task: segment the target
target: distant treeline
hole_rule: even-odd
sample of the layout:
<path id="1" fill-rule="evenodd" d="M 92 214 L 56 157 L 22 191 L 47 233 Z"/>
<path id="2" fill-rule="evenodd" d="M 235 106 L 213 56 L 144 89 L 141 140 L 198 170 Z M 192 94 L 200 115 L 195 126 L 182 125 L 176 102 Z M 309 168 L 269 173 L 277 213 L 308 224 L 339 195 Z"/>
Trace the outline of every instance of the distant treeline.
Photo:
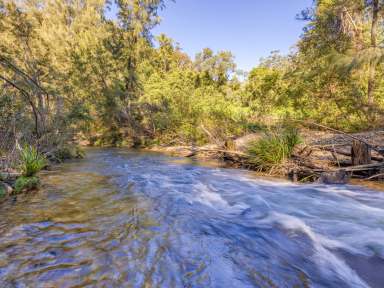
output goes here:
<path id="1" fill-rule="evenodd" d="M 236 68 L 233 55 L 226 51 L 215 52 L 207 47 L 192 60 L 172 39 L 164 35 L 154 38 L 150 30 L 159 23 L 158 11 L 166 8 L 166 0 L 117 0 L 114 4 L 117 8 L 116 20 L 106 19 L 105 12 L 111 2 L 103 0 L 34 0 L 30 1 L 0 0 L 0 139 L 0 148 L 3 152 L 22 142 L 35 143 L 40 147 L 54 146 L 76 135 L 89 139 L 96 145 L 146 145 L 154 143 L 205 143 L 214 139 L 223 139 L 244 134 L 277 121 L 294 120 L 309 120 L 346 130 L 359 130 L 378 127 L 384 123 L 383 28 L 384 2 L 377 0 L 319 0 L 299 14 L 298 21 L 308 21 L 302 36 L 298 41 L 295 51 L 286 57 L 274 52 L 257 66 L 244 78 Z"/>

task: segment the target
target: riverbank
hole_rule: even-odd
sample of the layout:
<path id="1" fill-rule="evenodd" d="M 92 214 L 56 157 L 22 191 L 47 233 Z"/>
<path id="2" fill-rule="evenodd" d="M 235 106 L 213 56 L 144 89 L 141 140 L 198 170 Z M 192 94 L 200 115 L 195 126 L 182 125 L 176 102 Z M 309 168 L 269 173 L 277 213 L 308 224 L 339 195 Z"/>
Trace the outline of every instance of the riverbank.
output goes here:
<path id="1" fill-rule="evenodd" d="M 78 145 L 70 144 L 66 144 L 49 151 L 39 152 L 32 146 L 26 146 L 18 152 L 17 158 L 11 162 L 6 159 L 1 158 L 0 175 L 0 202 L 5 201 L 8 197 L 22 193 L 27 193 L 39 189 L 41 185 L 40 178 L 38 173 L 42 170 L 49 170 L 52 165 L 59 164 L 71 159 L 80 159 L 84 157 L 84 152 Z"/>
<path id="2" fill-rule="evenodd" d="M 344 184 L 350 181 L 350 179 L 358 179 L 364 182 L 384 182 L 384 176 L 381 171 L 384 171 L 384 159 L 382 155 L 374 150 L 370 151 L 371 155 L 370 166 L 364 165 L 357 166 L 352 163 L 351 151 L 354 138 L 367 143 L 373 147 L 380 147 L 384 141 L 384 131 L 373 131 L 361 133 L 349 134 L 339 134 L 326 131 L 317 131 L 306 129 L 301 129 L 300 132 L 302 143 L 295 147 L 291 156 L 280 164 L 266 171 L 255 165 L 250 160 L 251 156 L 247 152 L 247 147 L 252 141 L 256 141 L 263 136 L 259 133 L 250 134 L 233 140 L 230 145 L 211 144 L 203 146 L 152 146 L 147 150 L 165 153 L 174 156 L 193 158 L 199 160 L 217 160 L 223 162 L 227 166 L 237 168 L 244 168 L 256 171 L 262 175 L 282 177 L 288 178 L 296 182 L 311 182 L 318 181 L 329 184 Z M 228 145 L 232 148 L 228 149 Z"/>

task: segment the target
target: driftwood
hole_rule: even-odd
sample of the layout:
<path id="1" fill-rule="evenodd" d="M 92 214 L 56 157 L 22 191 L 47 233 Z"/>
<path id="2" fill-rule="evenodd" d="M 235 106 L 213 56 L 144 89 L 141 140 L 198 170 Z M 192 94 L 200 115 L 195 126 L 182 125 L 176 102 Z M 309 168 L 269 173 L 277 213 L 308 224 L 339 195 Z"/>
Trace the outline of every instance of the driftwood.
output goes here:
<path id="1" fill-rule="evenodd" d="M 328 145 L 320 146 L 322 145 L 317 145 L 315 146 L 311 146 L 318 148 L 318 149 L 330 152 L 334 152 L 334 153 L 349 157 L 352 157 L 351 152 L 348 152 L 337 149 L 328 148 L 328 147 L 332 147 L 332 145 Z M 380 162 L 384 161 L 384 159 L 383 157 L 371 156 L 371 160 L 377 161 Z M 338 145 L 341 146 L 345 146 L 343 143 L 342 145 Z"/>
<path id="2" fill-rule="evenodd" d="M 383 178 L 384 177 L 384 173 L 378 173 L 380 174 L 376 174 L 370 177 L 366 178 L 366 180 L 371 180 L 377 178 Z"/>
<path id="3" fill-rule="evenodd" d="M 347 137 L 365 144 L 373 150 L 377 152 L 381 155 L 384 155 L 384 150 L 381 148 L 376 146 L 369 143 L 364 140 L 357 137 L 349 134 L 343 131 L 332 128 L 321 124 L 305 121 L 304 122 L 304 123 L 328 130 L 336 133 L 345 135 Z"/>
<path id="4" fill-rule="evenodd" d="M 339 163 L 336 154 L 338 154 L 351 157 L 351 162 L 354 166 L 343 168 L 336 169 L 335 171 L 323 171 L 322 175 L 326 175 L 325 173 L 335 176 L 338 172 L 340 174 L 341 171 L 350 173 L 352 177 L 360 178 L 363 177 L 366 179 L 383 178 L 384 164 L 384 158 L 371 155 L 371 150 L 377 151 L 376 152 L 381 155 L 384 156 L 384 151 L 383 147 L 373 145 L 364 140 L 340 130 L 335 129 L 324 125 L 306 121 L 304 123 L 315 126 L 340 134 L 342 134 L 351 139 L 352 139 L 351 149 L 350 153 L 336 149 L 335 146 L 344 146 L 342 145 L 316 145 L 316 148 L 330 152 L 339 165 Z M 377 163 L 371 164 L 372 160 L 381 162 Z M 374 172 L 379 173 L 372 176 Z M 313 169 L 313 172 L 320 172 Z"/>
<path id="5" fill-rule="evenodd" d="M 332 170 L 327 170 L 317 167 L 308 161 L 304 161 L 300 163 L 299 167 L 289 172 L 289 176 L 295 181 L 303 181 L 308 179 L 312 181 L 318 179 L 321 183 L 332 184 L 342 184 L 346 183 L 351 178 L 356 178 L 368 180 L 372 180 L 378 178 L 384 178 L 384 163 L 378 163 L 363 165 L 354 166 L 343 168 L 336 169 Z M 379 173 L 372 176 L 371 177 L 372 173 L 379 171 Z"/>
<path id="6" fill-rule="evenodd" d="M 248 161 L 251 156 L 247 154 L 241 152 L 228 150 L 220 149 L 218 149 L 202 148 L 195 147 L 191 149 L 191 153 L 186 157 L 193 157 L 197 155 L 199 153 L 203 153 L 205 152 L 209 154 L 214 155 L 214 158 L 221 159 L 225 162 L 229 162 L 238 167 L 251 168 L 249 164 L 250 162 Z"/>
<path id="7" fill-rule="evenodd" d="M 304 155 L 304 157 L 295 154 L 292 158 L 296 164 L 296 167 L 292 168 L 288 174 L 293 181 L 309 180 L 314 181 L 312 180 L 320 179 L 319 181 L 323 183 L 333 184 L 346 183 L 349 178 L 345 177 L 346 173 L 352 178 L 357 178 L 370 180 L 384 176 L 384 162 L 374 163 L 362 165 L 352 166 L 340 168 L 326 168 L 320 167 L 308 159 Z M 377 174 L 372 176 L 375 172 Z M 346 155 L 350 157 L 350 154 Z M 333 152 L 332 150 L 329 152 Z"/>
<path id="8" fill-rule="evenodd" d="M 220 149 L 215 149 L 201 148 L 195 147 L 190 149 L 194 152 L 211 152 L 222 153 L 230 155 L 233 155 L 239 157 L 248 158 L 252 157 L 250 155 L 242 152 L 228 150 Z"/>
<path id="9" fill-rule="evenodd" d="M 344 170 L 348 172 L 364 171 L 368 171 L 384 169 L 384 162 L 380 163 L 376 163 L 363 165 L 354 166 L 343 168 L 343 170 Z M 341 170 L 342 170 L 342 169 L 338 169 Z"/>
<path id="10" fill-rule="evenodd" d="M 353 172 L 365 172 L 370 173 L 373 171 L 381 171 L 384 167 L 384 162 L 353 166 L 343 168 L 335 169 L 326 169 L 319 167 L 315 164 L 308 160 L 296 155 L 292 157 L 299 167 L 290 172 L 292 178 L 299 180 L 305 178 L 309 178 L 313 180 L 313 178 L 318 178 L 328 176 L 325 178 L 329 180 L 322 182 L 330 182 L 329 178 L 330 179 L 334 179 L 337 175 L 345 175 L 346 172 L 352 173 L 351 177 L 362 178 L 367 178 L 365 177 L 361 177 L 358 175 L 353 175 Z M 247 163 L 251 156 L 248 154 L 242 152 L 220 149 L 216 149 L 200 148 L 196 147 L 191 149 L 191 156 L 195 155 L 200 152 L 207 152 L 219 154 L 223 154 L 223 158 L 237 162 L 243 165 Z M 338 177 L 342 180 L 334 181 L 332 182 L 342 183 L 346 182 L 346 178 L 344 177 Z M 369 178 L 371 176 L 368 174 Z"/>

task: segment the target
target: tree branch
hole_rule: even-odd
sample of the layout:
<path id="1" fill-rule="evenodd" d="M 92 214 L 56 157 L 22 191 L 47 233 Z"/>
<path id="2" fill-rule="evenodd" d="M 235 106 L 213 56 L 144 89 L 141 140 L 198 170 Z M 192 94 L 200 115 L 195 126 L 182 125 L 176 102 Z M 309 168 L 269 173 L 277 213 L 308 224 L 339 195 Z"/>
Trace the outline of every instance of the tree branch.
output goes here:
<path id="1" fill-rule="evenodd" d="M 43 88 L 30 76 L 15 65 L 8 60 L 3 56 L 0 56 L 0 64 L 2 64 L 2 65 L 12 69 L 16 72 L 22 76 L 27 80 L 33 84 L 40 90 L 48 97 L 48 92 Z"/>
<path id="2" fill-rule="evenodd" d="M 31 106 L 32 108 L 35 120 L 35 131 L 37 136 L 39 137 L 39 128 L 38 122 L 39 116 L 38 118 L 39 111 L 33 102 L 29 93 L 24 89 L 18 86 L 17 84 L 10 80 L 0 75 L 0 79 L 7 83 L 13 87 L 21 93 L 27 100 Z"/>

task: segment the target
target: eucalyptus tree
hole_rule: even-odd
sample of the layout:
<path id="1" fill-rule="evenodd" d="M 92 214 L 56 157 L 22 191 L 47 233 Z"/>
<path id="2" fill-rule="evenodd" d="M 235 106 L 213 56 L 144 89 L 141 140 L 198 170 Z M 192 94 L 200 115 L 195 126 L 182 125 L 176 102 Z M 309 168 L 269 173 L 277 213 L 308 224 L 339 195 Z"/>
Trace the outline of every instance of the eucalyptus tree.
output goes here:
<path id="1" fill-rule="evenodd" d="M 382 95 L 377 83 L 381 77 L 382 50 L 380 44 L 383 38 L 381 0 L 376 1 L 352 0 L 317 0 L 311 9 L 307 9 L 301 14 L 301 18 L 309 21 L 302 38 L 298 44 L 298 52 L 294 58 L 296 68 L 291 74 L 296 75 L 295 79 L 301 79 L 292 88 L 292 96 L 299 95 L 307 95 L 298 103 L 307 107 L 305 117 L 313 116 L 330 124 L 338 126 L 355 126 L 356 128 L 378 124 L 375 120 L 375 116 L 382 108 Z"/>
<path id="2" fill-rule="evenodd" d="M 22 104 L 18 106 L 20 110 L 15 112 L 18 125 L 17 130 L 26 140 L 33 136 L 39 143 L 48 142 L 54 142 L 65 134 L 71 124 L 77 125 L 74 120 L 79 114 L 79 105 L 89 97 L 92 90 L 85 80 L 91 78 L 92 73 L 85 64 L 93 61 L 85 55 L 93 55 L 105 34 L 103 15 L 105 2 L 101 0 L 76 1 L 60 1 L 56 0 L 36 1 L 20 1 L 4 0 L 1 5 L 0 32 L 1 41 L 0 46 L 0 61 L 3 95 L 14 95 L 14 102 Z M 34 129 L 29 129 L 32 118 L 34 123 Z M 72 123 L 67 122 L 72 119 Z"/>
<path id="3" fill-rule="evenodd" d="M 367 80 L 367 96 L 368 108 L 374 108 L 375 102 L 376 80 L 376 67 L 382 62 L 383 54 L 382 46 L 383 36 L 383 31 L 382 27 L 383 21 L 383 8 L 384 2 L 380 0 L 348 1 L 337 1 L 335 6 L 338 11 L 340 20 L 340 31 L 349 37 L 354 44 L 354 49 L 349 50 L 352 60 L 350 64 L 350 68 L 360 68 L 368 67 Z"/>
<path id="4" fill-rule="evenodd" d="M 206 48 L 201 52 L 199 52 L 196 56 L 194 61 L 196 70 L 201 73 L 207 75 L 218 85 L 225 85 L 236 70 L 236 65 L 234 61 L 234 57 L 231 52 L 227 51 L 221 51 L 215 54 L 210 48 Z"/>

